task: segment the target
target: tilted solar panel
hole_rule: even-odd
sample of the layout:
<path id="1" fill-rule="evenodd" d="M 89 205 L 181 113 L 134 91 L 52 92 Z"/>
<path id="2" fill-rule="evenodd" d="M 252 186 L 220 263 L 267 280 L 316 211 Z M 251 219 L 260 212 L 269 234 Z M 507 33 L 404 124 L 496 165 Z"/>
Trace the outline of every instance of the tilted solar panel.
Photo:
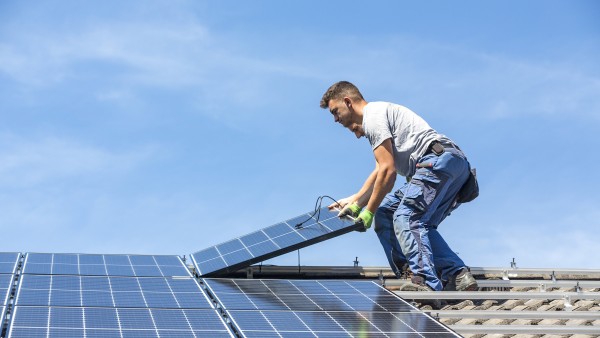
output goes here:
<path id="1" fill-rule="evenodd" d="M 215 246 L 193 253 L 192 258 L 199 275 L 204 276 L 214 276 L 224 272 L 234 272 L 241 268 L 335 237 L 353 231 L 358 230 L 363 227 L 346 218 L 342 219 L 337 217 L 337 211 L 330 211 L 326 208 L 320 208 L 318 222 L 316 216 L 311 218 L 308 213 L 254 232 Z M 295 226 L 308 219 L 301 227 Z"/>
<path id="2" fill-rule="evenodd" d="M 455 333 L 374 282 L 368 281 L 314 280 L 266 280 L 244 279 L 203 279 L 209 291 L 228 315 L 239 332 L 246 337 L 292 336 L 297 337 L 307 336 L 330 337 L 356 336 L 383 337 L 459 337 Z"/>
<path id="3" fill-rule="evenodd" d="M 109 276 L 136 276 L 140 277 L 145 276 L 192 276 L 182 261 L 180 257 L 173 255 L 114 255 L 92 254 L 64 254 L 42 253 L 28 253 L 25 258 L 23 273 L 28 274 L 49 274 L 72 275 Z"/>
<path id="4" fill-rule="evenodd" d="M 20 253 L 12 252 L 0 252 L 0 274 L 14 274 L 20 257 Z"/>
<path id="5" fill-rule="evenodd" d="M 62 307 L 15 306 L 7 337 L 11 338 L 30 337 L 84 337 L 89 338 L 134 337 L 233 337 L 223 320 L 215 309 L 159 309 L 137 308 Z"/>
<path id="6" fill-rule="evenodd" d="M 212 304 L 193 277 L 121 277 L 58 275 L 23 275 L 21 278 L 15 304 L 22 306 L 58 306 L 91 307 L 130 307 L 163 308 L 213 308 Z"/>

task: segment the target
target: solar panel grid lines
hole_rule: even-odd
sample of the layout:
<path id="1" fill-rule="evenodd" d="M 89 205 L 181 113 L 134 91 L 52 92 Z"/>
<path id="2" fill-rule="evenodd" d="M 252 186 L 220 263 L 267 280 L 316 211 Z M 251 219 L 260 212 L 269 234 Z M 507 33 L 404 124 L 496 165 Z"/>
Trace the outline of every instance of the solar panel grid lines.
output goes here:
<path id="1" fill-rule="evenodd" d="M 421 313 L 360 312 L 344 311 L 293 311 L 271 310 L 229 310 L 225 312 L 243 337 L 352 337 L 461 337 L 434 320 Z"/>
<path id="2" fill-rule="evenodd" d="M 393 311 L 397 312 L 412 311 L 418 311 L 416 308 L 392 294 L 374 282 L 366 281 L 308 280 L 268 280 L 205 278 L 204 282 L 213 296 L 225 309 L 234 310 L 249 310 L 253 309 L 272 310 L 315 311 Z"/>
<path id="3" fill-rule="evenodd" d="M 1 300 L 0 306 L 4 306 L 7 305 L 10 297 L 11 290 L 13 285 L 14 275 L 4 274 L 0 274 L 0 302 Z"/>
<path id="4" fill-rule="evenodd" d="M 163 309 L 141 308 L 104 308 L 16 306 L 14 311 L 13 318 L 7 337 L 13 338 L 28 337 L 139 337 L 234 337 L 228 329 L 223 319 L 215 309 Z"/>
<path id="5" fill-rule="evenodd" d="M 203 282 L 206 286 L 208 291 L 231 320 L 235 328 L 243 337 L 267 337 L 272 336 L 283 337 L 290 336 L 297 337 L 308 336 L 312 337 L 345 336 L 352 337 L 365 335 L 387 337 L 401 336 L 428 337 L 459 337 L 457 335 L 405 301 L 386 290 L 377 283 L 370 281 L 332 280 L 265 280 L 243 279 L 204 278 Z"/>
<path id="6" fill-rule="evenodd" d="M 166 308 L 213 308 L 213 304 L 202 290 L 196 279 L 192 277 L 137 277 L 103 276 L 49 275 L 22 275 L 17 292 L 15 304 L 23 306 L 62 306 L 85 307 L 133 307 Z"/>
<path id="7" fill-rule="evenodd" d="M 319 220 L 307 213 L 217 245 L 205 249 L 192 254 L 192 260 L 199 276 L 210 277 L 226 272 L 234 272 L 243 267 L 275 257 L 358 229 L 360 226 L 355 224 L 352 220 L 346 218 L 340 219 L 335 211 L 329 211 L 326 207 L 319 210 Z M 297 229 L 295 225 L 309 219 Z"/>
<path id="8" fill-rule="evenodd" d="M 21 254 L 17 252 L 0 252 L 0 274 L 15 274 Z"/>
<path id="9" fill-rule="evenodd" d="M 173 255 L 134 255 L 102 254 L 72 254 L 64 253 L 60 254 L 48 253 L 27 253 L 25 259 L 23 270 L 23 274 L 49 274 L 72 275 L 109 276 L 134 276 L 138 277 L 147 276 L 191 276 L 191 274 L 179 256 Z"/>

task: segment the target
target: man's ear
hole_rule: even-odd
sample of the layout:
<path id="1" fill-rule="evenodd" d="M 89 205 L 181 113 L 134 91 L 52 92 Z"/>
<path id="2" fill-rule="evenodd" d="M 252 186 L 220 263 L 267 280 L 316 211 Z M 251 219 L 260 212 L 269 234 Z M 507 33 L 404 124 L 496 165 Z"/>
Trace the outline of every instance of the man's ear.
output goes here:
<path id="1" fill-rule="evenodd" d="M 349 109 L 352 105 L 352 102 L 350 98 L 346 97 L 343 98 L 344 102 Z"/>

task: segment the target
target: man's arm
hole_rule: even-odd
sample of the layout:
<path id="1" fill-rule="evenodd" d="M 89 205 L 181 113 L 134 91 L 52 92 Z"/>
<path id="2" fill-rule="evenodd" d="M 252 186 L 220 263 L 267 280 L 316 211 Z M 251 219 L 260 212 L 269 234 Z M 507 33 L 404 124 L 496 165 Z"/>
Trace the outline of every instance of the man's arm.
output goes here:
<path id="1" fill-rule="evenodd" d="M 366 200 L 359 197 L 359 206 L 363 207 L 366 203 L 366 208 L 373 213 L 376 211 L 386 194 L 391 191 L 395 183 L 396 175 L 395 165 L 393 155 L 391 139 L 387 139 L 380 145 L 374 149 L 374 153 L 376 162 L 376 168 L 367 181 L 372 178 L 374 179 L 371 188 L 371 192 Z"/>

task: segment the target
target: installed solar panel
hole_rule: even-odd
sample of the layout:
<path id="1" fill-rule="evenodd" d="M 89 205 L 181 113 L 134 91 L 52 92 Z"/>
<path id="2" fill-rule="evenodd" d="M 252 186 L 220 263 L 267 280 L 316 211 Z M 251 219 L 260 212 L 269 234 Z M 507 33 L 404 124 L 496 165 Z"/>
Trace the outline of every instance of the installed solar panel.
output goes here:
<path id="1" fill-rule="evenodd" d="M 119 277 L 57 275 L 23 275 L 21 278 L 15 304 L 33 306 L 40 305 L 47 306 L 124 307 L 171 308 L 212 308 L 212 304 L 193 277 Z"/>
<path id="2" fill-rule="evenodd" d="M 234 310 L 226 312 L 234 324 L 244 337 L 370 337 L 461 337 L 443 326 L 433 319 L 421 313 L 361 312 L 337 311 L 260 311 Z"/>
<path id="3" fill-rule="evenodd" d="M 210 292 L 226 311 L 236 328 L 246 337 L 300 337 L 305 336 L 334 337 L 347 336 L 392 337 L 396 336 L 417 337 L 429 336 L 434 337 L 454 337 L 458 336 L 431 318 L 377 284 L 369 281 L 303 280 L 263 280 L 241 279 L 203 279 Z"/>
<path id="4" fill-rule="evenodd" d="M 247 279 L 204 279 L 205 283 L 218 302 L 227 310 L 281 310 L 304 311 L 377 311 L 402 312 L 419 311 L 409 304 L 375 283 L 370 281 L 309 280 L 269 280 Z"/>
<path id="5" fill-rule="evenodd" d="M 23 269 L 23 273 L 28 274 L 49 274 L 72 275 L 109 276 L 192 276 L 182 261 L 180 257 L 173 255 L 113 255 L 91 254 L 63 254 L 41 253 L 27 253 Z"/>
<path id="6" fill-rule="evenodd" d="M 320 216 L 318 222 L 316 217 L 309 218 L 310 214 L 305 214 L 215 246 L 193 253 L 192 258 L 200 276 L 214 276 L 224 272 L 232 272 L 249 265 L 269 259 L 352 231 L 363 227 L 346 218 L 342 219 L 337 217 L 337 211 L 330 211 L 326 208 L 322 208 L 318 214 Z M 310 219 L 297 229 L 296 225 L 308 219 Z"/>
<path id="7" fill-rule="evenodd" d="M 17 266 L 18 261 L 20 257 L 20 253 L 10 252 L 0 252 L 0 274 L 14 274 Z"/>
<path id="8" fill-rule="evenodd" d="M 213 309 L 170 309 L 116 308 L 56 307 L 16 306 L 7 337 L 15 338 L 22 337 L 86 337 L 90 338 L 99 337 L 225 337 L 233 337 L 220 315 Z"/>
<path id="9" fill-rule="evenodd" d="M 0 306 L 7 305 L 14 276 L 12 275 L 0 275 Z"/>

